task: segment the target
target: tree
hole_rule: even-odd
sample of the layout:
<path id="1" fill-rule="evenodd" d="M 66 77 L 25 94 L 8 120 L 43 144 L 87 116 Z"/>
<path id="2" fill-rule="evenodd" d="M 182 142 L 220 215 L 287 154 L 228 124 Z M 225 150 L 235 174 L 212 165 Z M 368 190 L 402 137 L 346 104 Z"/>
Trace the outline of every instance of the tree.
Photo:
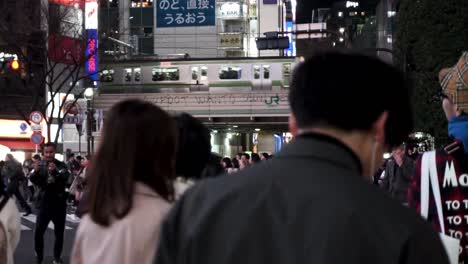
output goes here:
<path id="1" fill-rule="evenodd" d="M 438 73 L 443 68 L 453 66 L 464 50 L 468 50 L 468 4 L 467 0 L 401 0 L 400 8 L 397 14 L 396 30 L 394 40 L 396 63 L 405 70 L 412 84 L 412 102 L 415 110 L 414 117 L 416 130 L 427 132 L 436 137 L 436 141 L 439 146 L 444 144 L 448 141 L 447 124 L 440 103 L 435 103 L 431 100 L 439 88 Z"/>
<path id="2" fill-rule="evenodd" d="M 47 137 L 50 142 L 57 143 L 66 118 L 73 107 L 64 108 L 64 106 L 75 105 L 84 92 L 85 83 L 89 82 L 89 77 L 84 70 L 85 63 L 93 57 L 94 53 L 85 56 L 85 49 L 88 45 L 82 23 L 82 9 L 77 6 L 67 6 L 48 3 L 36 10 L 37 14 L 28 16 L 18 13 L 18 19 L 12 23 L 11 16 L 0 16 L 0 38 L 5 44 L 6 49 L 10 52 L 17 55 L 20 63 L 23 67 L 21 71 L 3 76 L 2 92 L 8 91 L 31 99 L 28 108 L 18 107 L 15 102 L 11 101 L 11 107 L 15 108 L 18 114 L 30 125 L 29 112 L 38 111 L 43 114 L 47 128 Z M 56 133 L 52 134 L 51 127 L 55 123 L 58 127 Z M 69 100 L 74 101 L 70 104 Z"/>

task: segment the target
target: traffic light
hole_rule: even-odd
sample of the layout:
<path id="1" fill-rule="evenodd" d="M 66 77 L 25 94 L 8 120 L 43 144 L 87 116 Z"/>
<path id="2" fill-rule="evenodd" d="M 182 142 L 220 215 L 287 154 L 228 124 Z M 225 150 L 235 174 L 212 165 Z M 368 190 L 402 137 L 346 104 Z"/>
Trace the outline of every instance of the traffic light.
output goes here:
<path id="1" fill-rule="evenodd" d="M 20 70 L 21 66 L 20 62 L 15 58 L 13 57 L 3 57 L 5 58 L 0 58 L 0 72 L 13 71 L 15 72 Z"/>
<path id="2" fill-rule="evenodd" d="M 11 60 L 10 63 L 10 68 L 15 71 L 18 71 L 20 68 L 20 62 L 19 64 L 18 60 Z"/>

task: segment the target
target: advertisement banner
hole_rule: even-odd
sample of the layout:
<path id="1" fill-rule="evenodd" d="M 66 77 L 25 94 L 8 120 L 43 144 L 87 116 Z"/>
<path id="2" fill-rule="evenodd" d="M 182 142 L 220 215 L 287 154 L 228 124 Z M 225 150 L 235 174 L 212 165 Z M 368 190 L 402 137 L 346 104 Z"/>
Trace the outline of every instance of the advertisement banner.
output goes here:
<path id="1" fill-rule="evenodd" d="M 85 29 L 98 29 L 98 5 L 97 1 L 87 1 L 85 4 L 85 16 L 86 14 L 85 21 Z"/>
<path id="2" fill-rule="evenodd" d="M 156 22 L 156 27 L 160 28 L 169 27 L 181 27 L 204 26 L 215 26 L 215 0 L 156 0 L 157 9 Z"/>
<path id="3" fill-rule="evenodd" d="M 97 29 L 88 29 L 87 31 L 86 29 L 87 35 L 86 57 L 86 62 L 85 67 L 86 73 L 93 81 L 97 81 L 98 79 L 98 36 Z"/>
<path id="4" fill-rule="evenodd" d="M 48 41 L 48 55 L 50 60 L 56 62 L 71 65 L 77 64 L 81 64 L 83 60 L 83 56 L 84 44 L 81 39 L 76 39 L 64 36 L 58 36 L 50 33 Z"/>

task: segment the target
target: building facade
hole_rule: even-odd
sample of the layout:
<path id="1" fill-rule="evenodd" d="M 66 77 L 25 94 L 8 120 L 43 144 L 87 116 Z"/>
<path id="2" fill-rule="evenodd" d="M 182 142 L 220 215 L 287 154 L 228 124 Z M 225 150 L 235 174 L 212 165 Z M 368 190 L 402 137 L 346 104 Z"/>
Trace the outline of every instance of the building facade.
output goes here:
<path id="1" fill-rule="evenodd" d="M 277 56 L 281 54 L 279 50 L 275 50 L 258 52 L 255 40 L 267 32 L 284 30 L 284 1 L 280 0 L 142 0 L 107 0 L 100 2 L 100 31 L 107 40 L 105 44 L 103 53 L 112 55 L 121 54 L 128 56 L 150 56 L 157 55 L 161 57 L 238 57 Z"/>

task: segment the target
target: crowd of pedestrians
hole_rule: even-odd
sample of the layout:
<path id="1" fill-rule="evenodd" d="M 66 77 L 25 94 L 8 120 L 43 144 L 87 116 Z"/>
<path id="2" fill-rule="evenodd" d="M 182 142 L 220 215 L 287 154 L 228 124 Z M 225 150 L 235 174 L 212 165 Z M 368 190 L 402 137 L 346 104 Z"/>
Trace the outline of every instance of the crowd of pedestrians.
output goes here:
<path id="1" fill-rule="evenodd" d="M 43 235 L 50 220 L 55 224 L 54 263 L 61 263 L 67 200 L 72 200 L 79 208 L 81 220 L 75 239 L 71 260 L 72 264 L 96 263 L 215 264 L 244 263 L 396 263 L 453 264 L 453 254 L 444 235 L 459 239 L 455 259 L 461 263 L 467 260 L 465 233 L 468 229 L 468 223 L 458 223 L 457 217 L 466 218 L 468 208 L 462 206 L 468 186 L 467 170 L 468 129 L 463 112 L 450 113 L 449 130 L 455 142 L 435 154 L 434 164 L 438 173 L 440 192 L 432 191 L 425 206 L 427 154 L 417 156 L 404 142 L 412 130 L 412 111 L 404 77 L 398 70 L 374 58 L 355 54 L 323 53 L 310 58 L 296 67 L 291 83 L 289 101 L 291 108 L 289 129 L 295 139 L 272 157 L 267 153 L 239 153 L 233 158 L 219 156 L 211 152 L 209 130 L 197 119 L 187 114 L 171 115 L 152 103 L 134 99 L 122 101 L 113 106 L 106 115 L 99 149 L 93 157 L 87 157 L 80 163 L 77 156 L 69 155 L 66 164 L 55 159 L 56 145 L 45 143 L 42 157 L 35 157 L 24 177 L 31 182 L 34 204 L 39 213 L 35 234 L 36 263 L 43 262 Z M 0 242 L 2 226 L 7 230 L 8 254 L 9 261 L 19 238 L 15 219 L 19 216 L 13 200 L 7 198 L 15 196 L 27 215 L 30 210 L 18 190 L 16 179 L 22 177 L 17 163 L 9 155 L 1 170 L 0 207 L 5 203 L 0 213 Z M 445 112 L 457 109 L 447 95 L 442 99 Z M 393 151 L 392 157 L 383 167 L 383 153 Z M 453 177 L 446 178 L 451 166 L 455 166 Z M 429 180 L 434 191 L 435 181 Z M 373 179 L 381 188 L 372 184 Z"/>

